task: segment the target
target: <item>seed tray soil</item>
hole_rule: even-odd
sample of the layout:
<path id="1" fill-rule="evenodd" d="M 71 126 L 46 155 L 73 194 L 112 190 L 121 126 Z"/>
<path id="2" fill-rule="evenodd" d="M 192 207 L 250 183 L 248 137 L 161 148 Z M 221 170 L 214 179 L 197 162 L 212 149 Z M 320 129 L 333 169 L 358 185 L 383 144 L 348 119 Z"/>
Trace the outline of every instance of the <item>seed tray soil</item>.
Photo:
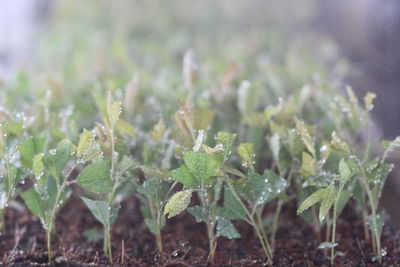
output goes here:
<path id="1" fill-rule="evenodd" d="M 6 212 L 8 233 L 0 237 L 0 258 L 2 262 L 1 266 L 138 266 L 142 267 L 159 266 L 171 267 L 198 266 L 233 266 L 237 267 L 266 266 L 263 252 L 256 237 L 250 227 L 244 223 L 235 224 L 242 235 L 242 239 L 232 240 L 224 238 L 219 238 L 217 260 L 216 264 L 205 264 L 208 253 L 208 242 L 204 225 L 197 223 L 194 218 L 187 214 L 182 214 L 168 221 L 163 231 L 164 253 L 162 260 L 157 252 L 153 236 L 146 227 L 140 214 L 138 200 L 132 197 L 122 203 L 122 208 L 113 230 L 113 243 L 114 263 L 110 264 L 102 253 L 102 241 L 95 243 L 88 242 L 82 233 L 87 229 L 94 228 L 101 230 L 101 225 L 94 219 L 81 200 L 74 194 L 62 209 L 57 219 L 57 233 L 54 239 L 53 261 L 49 264 L 47 260 L 47 255 L 45 235 L 39 220 L 34 218 L 28 211 L 20 212 L 10 208 Z M 324 251 L 316 248 L 322 241 L 311 226 L 295 215 L 295 203 L 288 203 L 283 210 L 280 228 L 277 234 L 277 242 L 274 257 L 274 266 L 329 266 L 329 259 L 324 256 Z M 344 254 L 335 258 L 337 266 L 400 266 L 400 239 L 390 227 L 385 227 L 382 242 L 387 251 L 382 265 L 372 261 L 372 248 L 369 242 L 365 242 L 363 226 L 351 208 L 346 208 L 338 222 L 338 240 L 340 245 L 336 248 Z"/>

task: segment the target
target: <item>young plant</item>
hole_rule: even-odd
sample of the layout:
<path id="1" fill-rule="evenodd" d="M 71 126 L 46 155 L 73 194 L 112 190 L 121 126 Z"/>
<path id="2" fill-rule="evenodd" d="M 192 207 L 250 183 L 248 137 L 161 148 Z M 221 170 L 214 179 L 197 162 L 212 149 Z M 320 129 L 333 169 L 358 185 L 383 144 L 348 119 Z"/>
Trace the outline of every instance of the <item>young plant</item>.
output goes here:
<path id="1" fill-rule="evenodd" d="M 268 262 L 272 264 L 273 260 L 273 251 L 263 223 L 263 214 L 266 204 L 278 197 L 289 185 L 287 181 L 271 171 L 266 169 L 263 175 L 256 173 L 254 169 L 254 151 L 252 143 L 242 143 L 238 148 L 238 152 L 244 164 L 249 170 L 246 176 L 237 171 L 232 171 L 226 172 L 225 180 L 226 184 L 224 188 L 224 211 L 230 214 L 225 216 L 231 220 L 238 219 L 243 220 L 252 226 L 261 244 Z M 229 178 L 227 174 L 233 174 L 242 177 L 238 180 Z"/>
<path id="2" fill-rule="evenodd" d="M 51 237 L 56 227 L 55 226 L 57 213 L 70 196 L 70 189 L 68 186 L 68 179 L 75 168 L 77 164 L 67 170 L 65 170 L 74 153 L 75 148 L 70 142 L 65 140 L 60 142 L 55 149 L 44 153 L 46 139 L 43 137 L 32 137 L 19 145 L 19 149 L 21 156 L 21 163 L 26 167 L 31 169 L 35 177 L 34 183 L 34 187 L 22 193 L 21 196 L 31 212 L 40 218 L 42 225 L 46 232 L 48 255 L 49 263 L 51 260 L 52 254 L 51 241 Z"/>
<path id="3" fill-rule="evenodd" d="M 92 199 L 81 196 L 81 198 L 96 219 L 103 225 L 104 229 L 103 249 L 105 254 L 109 259 L 111 263 L 113 262 L 111 232 L 119 211 L 122 198 L 117 198 L 118 191 L 125 182 L 129 179 L 123 176 L 135 165 L 132 159 L 117 152 L 115 141 L 115 128 L 121 112 L 121 105 L 120 101 L 111 102 L 111 95 L 109 95 L 107 103 L 106 118 L 104 119 L 105 127 L 98 126 L 99 140 L 100 145 L 104 153 L 109 154 L 110 161 L 97 157 L 93 159 L 91 164 L 87 166 L 81 171 L 76 180 L 77 184 L 86 190 L 93 193 L 97 193 L 100 199 Z M 81 137 L 89 143 L 95 136 Z M 88 152 L 90 146 L 85 145 Z"/>
<path id="4" fill-rule="evenodd" d="M 223 236 L 229 238 L 239 238 L 240 236 L 236 229 L 229 219 L 225 217 L 221 209 L 218 205 L 223 188 L 223 174 L 222 170 L 223 164 L 229 154 L 230 154 L 235 136 L 224 132 L 219 132 L 216 139 L 217 145 L 213 148 L 202 146 L 205 152 L 195 151 L 191 151 L 183 152 L 184 165 L 170 172 L 171 179 L 183 184 L 183 190 L 176 193 L 170 198 L 164 209 L 164 214 L 170 218 L 177 215 L 186 209 L 195 217 L 198 222 L 204 222 L 206 225 L 209 244 L 209 252 L 208 261 L 215 262 L 216 249 L 217 245 L 217 236 Z M 193 192 L 196 192 L 201 204 L 188 208 L 189 203 Z"/>

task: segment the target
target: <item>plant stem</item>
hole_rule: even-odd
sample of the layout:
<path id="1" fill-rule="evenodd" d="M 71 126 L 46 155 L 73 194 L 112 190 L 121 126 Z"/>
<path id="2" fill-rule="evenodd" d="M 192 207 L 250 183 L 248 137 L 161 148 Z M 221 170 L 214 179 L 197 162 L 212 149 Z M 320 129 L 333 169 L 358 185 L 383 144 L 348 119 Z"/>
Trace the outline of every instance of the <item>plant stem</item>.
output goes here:
<path id="1" fill-rule="evenodd" d="M 283 205 L 283 201 L 279 200 L 278 199 L 277 207 L 274 215 L 274 219 L 272 228 L 271 239 L 271 245 L 274 249 L 276 242 L 276 233 L 278 229 L 279 219 L 281 211 Z"/>
<path id="2" fill-rule="evenodd" d="M 47 242 L 48 258 L 48 262 L 51 262 L 52 255 L 51 254 L 51 230 L 49 229 L 47 229 L 46 234 Z"/>
<path id="3" fill-rule="evenodd" d="M 340 183 L 340 186 L 334 203 L 333 218 L 332 234 L 332 238 L 331 243 L 335 243 L 336 241 L 336 230 L 337 212 L 337 208 L 340 197 L 345 184 L 346 183 Z M 331 249 L 331 265 L 334 265 L 335 253 L 335 249 L 334 245 Z"/>

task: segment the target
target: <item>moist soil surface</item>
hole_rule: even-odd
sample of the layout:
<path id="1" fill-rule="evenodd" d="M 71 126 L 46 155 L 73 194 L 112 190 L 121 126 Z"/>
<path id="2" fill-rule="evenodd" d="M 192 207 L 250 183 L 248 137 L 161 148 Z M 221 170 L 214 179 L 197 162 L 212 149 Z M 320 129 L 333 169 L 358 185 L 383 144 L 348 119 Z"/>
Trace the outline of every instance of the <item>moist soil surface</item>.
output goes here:
<path id="1" fill-rule="evenodd" d="M 207 265 L 208 245 L 205 228 L 202 223 L 196 223 L 195 219 L 186 213 L 180 215 L 167 221 L 167 225 L 163 230 L 164 253 L 162 258 L 157 252 L 154 238 L 145 225 L 139 210 L 139 201 L 133 197 L 122 202 L 122 208 L 113 229 L 113 251 L 114 261 L 111 265 L 102 252 L 102 240 L 90 243 L 82 233 L 89 229 L 103 229 L 75 193 L 61 210 L 57 219 L 57 230 L 53 240 L 53 261 L 48 264 L 45 233 L 39 220 L 26 210 L 21 212 L 9 207 L 6 212 L 7 234 L 0 235 L 0 266 L 150 266 L 181 267 L 188 266 L 233 266 L 237 267 L 266 266 L 262 249 L 251 228 L 246 223 L 234 222 L 243 238 L 234 240 L 219 237 L 216 263 Z M 287 203 L 283 208 L 274 256 L 274 266 L 329 266 L 329 258 L 324 256 L 324 249 L 317 249 L 323 238 L 325 231 L 318 235 L 313 227 L 295 214 L 295 203 Z M 373 254 L 370 242 L 365 241 L 364 228 L 354 209 L 346 208 L 338 222 L 337 238 L 339 245 L 337 249 L 340 255 L 336 257 L 336 266 L 400 266 L 400 238 L 389 226 L 385 226 L 382 239 L 382 247 L 386 248 L 387 253 L 381 265 L 373 261 Z"/>

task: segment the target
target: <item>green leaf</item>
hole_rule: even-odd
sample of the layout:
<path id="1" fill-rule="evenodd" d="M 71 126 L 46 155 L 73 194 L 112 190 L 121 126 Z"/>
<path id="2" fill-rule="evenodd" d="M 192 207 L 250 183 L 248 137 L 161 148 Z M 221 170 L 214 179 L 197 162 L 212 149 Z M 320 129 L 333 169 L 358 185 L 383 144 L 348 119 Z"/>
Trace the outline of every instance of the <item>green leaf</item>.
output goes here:
<path id="1" fill-rule="evenodd" d="M 319 212 L 319 219 L 321 223 L 325 218 L 333 204 L 335 200 L 336 193 L 336 189 L 334 185 L 332 184 L 326 188 L 324 195 L 322 199 L 321 206 Z"/>
<path id="2" fill-rule="evenodd" d="M 373 102 L 376 97 L 376 94 L 371 92 L 367 92 L 367 93 L 364 98 L 364 105 L 366 110 L 368 111 L 372 111 L 374 107 L 374 106 Z"/>
<path id="3" fill-rule="evenodd" d="M 376 213 L 376 225 L 378 233 L 379 238 L 381 235 L 384 224 L 384 219 L 382 215 L 378 213 L 377 215 Z M 367 220 L 370 231 L 374 233 L 375 231 L 375 221 L 373 215 L 369 215 L 371 216 L 368 216 Z"/>
<path id="4" fill-rule="evenodd" d="M 107 108 L 107 114 L 111 124 L 114 125 L 118 120 L 120 116 L 122 110 L 121 107 L 121 101 L 117 100 L 118 101 L 111 102 L 111 94 L 110 94 L 108 99 Z"/>
<path id="5" fill-rule="evenodd" d="M 316 191 L 304 200 L 300 206 L 297 210 L 297 214 L 299 214 L 303 212 L 309 208 L 314 205 L 318 202 L 321 201 L 324 196 L 326 192 L 326 188 L 323 188 Z"/>
<path id="6" fill-rule="evenodd" d="M 125 173 L 127 171 L 132 168 L 137 167 L 137 164 L 131 157 L 124 155 L 120 162 L 118 164 L 118 169 L 121 173 Z"/>
<path id="7" fill-rule="evenodd" d="M 193 128 L 196 130 L 204 130 L 208 128 L 211 124 L 214 118 L 214 112 L 212 109 L 196 108 L 193 111 Z"/>
<path id="8" fill-rule="evenodd" d="M 218 173 L 221 162 L 220 158 L 216 155 L 211 155 L 206 153 L 200 152 L 194 152 L 188 151 L 190 152 L 185 152 L 183 156 L 186 166 L 188 170 L 195 178 L 200 184 L 204 183 L 207 184 L 211 184 L 215 181 L 211 177 L 216 175 Z"/>
<path id="9" fill-rule="evenodd" d="M 149 228 L 150 232 L 154 234 L 155 235 L 160 235 L 160 230 L 158 226 L 157 221 L 156 219 L 149 218 L 145 218 L 145 220 L 144 220 L 147 227 Z"/>
<path id="10" fill-rule="evenodd" d="M 400 147 L 400 136 L 398 136 L 392 141 L 386 141 L 388 140 L 383 141 L 383 145 L 385 150 L 383 155 L 382 157 L 382 161 L 385 161 L 386 159 L 389 155 L 395 149 Z"/>
<path id="11" fill-rule="evenodd" d="M 187 208 L 187 210 L 190 214 L 196 218 L 196 222 L 206 222 L 207 220 L 207 218 L 205 214 L 204 213 L 204 208 L 201 206 L 197 205 L 192 207 Z"/>
<path id="12" fill-rule="evenodd" d="M 233 220 L 234 219 L 242 219 L 246 218 L 246 214 L 245 211 L 238 200 L 235 198 L 230 189 L 226 186 L 225 185 L 224 192 L 224 207 L 222 211 L 223 217 Z"/>
<path id="13" fill-rule="evenodd" d="M 36 215 L 43 220 L 45 219 L 44 211 L 42 203 L 42 200 L 37 192 L 32 188 L 28 190 L 21 193 L 21 196 L 27 206 L 32 213 Z"/>
<path id="14" fill-rule="evenodd" d="M 79 158 L 83 156 L 88 152 L 92 145 L 94 138 L 94 134 L 93 134 L 89 131 L 85 129 L 84 129 L 80 137 L 80 138 L 77 149 L 77 157 Z"/>
<path id="15" fill-rule="evenodd" d="M 288 182 L 284 179 L 280 177 L 273 172 L 269 170 L 265 170 L 263 176 L 253 172 L 248 175 L 248 180 L 243 190 L 247 196 L 247 198 L 251 200 L 254 205 L 262 205 L 270 201 L 275 198 L 285 190 L 288 186 Z"/>
<path id="16" fill-rule="evenodd" d="M 164 213 L 164 215 L 168 215 L 168 218 L 170 218 L 177 215 L 186 209 L 189 205 L 192 194 L 192 190 L 188 189 L 176 193 L 170 198 L 165 206 Z"/>
<path id="17" fill-rule="evenodd" d="M 35 156 L 33 160 L 33 170 L 35 177 L 38 177 L 42 172 L 44 168 L 43 159 L 44 155 L 45 154 L 41 153 L 36 155 Z"/>
<path id="18" fill-rule="evenodd" d="M 243 143 L 239 145 L 237 149 L 239 155 L 243 161 L 245 165 L 251 168 L 253 168 L 255 157 L 254 147 L 253 143 L 247 142 L 248 143 Z"/>
<path id="19" fill-rule="evenodd" d="M 342 181 L 347 181 L 352 175 L 352 173 L 348 165 L 344 159 L 342 158 L 339 163 L 339 173 Z"/>
<path id="20" fill-rule="evenodd" d="M 44 155 L 43 159 L 42 159 L 44 166 L 49 173 L 56 179 L 60 178 L 65 167 L 70 157 L 71 152 L 69 147 L 65 146 L 56 150 L 55 154 L 48 153 Z"/>
<path id="21" fill-rule="evenodd" d="M 314 159 L 316 155 L 315 152 L 315 143 L 309 132 L 304 123 L 305 122 L 300 121 L 296 121 L 296 128 L 299 133 L 301 137 L 301 139 L 304 144 L 313 157 Z"/>
<path id="22" fill-rule="evenodd" d="M 32 168 L 33 160 L 33 159 L 35 155 L 43 152 L 44 150 L 46 138 L 45 136 L 35 136 L 25 141 L 18 146 L 18 147 L 20 154 L 20 159 L 23 166 L 30 169 Z"/>
<path id="23" fill-rule="evenodd" d="M 151 139 L 156 142 L 160 141 L 160 140 L 164 134 L 166 130 L 166 127 L 162 118 L 158 121 L 158 122 L 153 128 L 151 132 L 149 134 Z"/>
<path id="24" fill-rule="evenodd" d="M 232 151 L 233 144 L 236 137 L 236 134 L 232 134 L 227 132 L 218 132 L 216 139 L 216 146 L 220 145 L 218 144 L 222 145 L 223 149 L 222 157 L 225 161 L 227 157 Z"/>
<path id="25" fill-rule="evenodd" d="M 200 185 L 199 184 L 199 183 L 189 171 L 185 165 L 183 165 L 179 168 L 175 169 L 170 172 L 170 175 L 172 179 L 179 182 L 183 184 L 185 188 L 194 188 Z"/>
<path id="26" fill-rule="evenodd" d="M 111 193 L 113 186 L 110 176 L 110 166 L 109 162 L 102 160 L 103 161 L 96 162 L 91 164 L 81 171 L 79 175 L 76 180 L 76 181 L 80 186 L 89 191 L 93 192 L 106 193 Z"/>
<path id="27" fill-rule="evenodd" d="M 314 158 L 306 152 L 303 151 L 302 154 L 302 163 L 300 171 L 299 170 L 301 176 L 306 177 L 315 176 L 317 173 L 317 162 L 315 158 Z"/>
<path id="28" fill-rule="evenodd" d="M 346 152 L 344 153 L 350 154 L 351 152 L 351 150 L 348 144 L 334 131 L 332 134 L 331 139 L 331 147 L 336 150 L 342 152 Z"/>
<path id="29" fill-rule="evenodd" d="M 135 127 L 128 122 L 122 119 L 119 119 L 115 124 L 116 129 L 121 135 L 134 136 L 135 136 L 136 131 Z"/>
<path id="30" fill-rule="evenodd" d="M 274 134 L 269 140 L 270 145 L 275 162 L 277 162 L 279 165 L 279 161 L 280 145 L 280 136 L 276 134 Z"/>
<path id="31" fill-rule="evenodd" d="M 352 192 L 349 191 L 344 189 L 343 191 L 342 189 L 340 196 L 337 197 L 339 197 L 337 205 L 337 209 L 336 213 L 337 217 L 339 217 L 344 208 L 352 196 Z"/>
<path id="32" fill-rule="evenodd" d="M 94 200 L 89 199 L 84 197 L 80 197 L 84 202 L 95 218 L 104 225 L 105 228 L 109 228 L 111 226 L 110 223 L 110 213 L 108 204 L 106 201 Z"/>
<path id="33" fill-rule="evenodd" d="M 143 182 L 143 184 L 137 188 L 137 191 L 153 201 L 158 204 L 159 203 L 164 200 L 165 197 L 167 192 L 164 187 L 162 183 L 158 177 L 151 177 Z"/>
<path id="34" fill-rule="evenodd" d="M 223 236 L 229 238 L 229 239 L 240 238 L 241 236 L 240 234 L 235 227 L 231 222 L 231 221 L 222 217 L 218 217 L 217 220 L 217 224 L 216 228 L 217 232 L 217 236 Z"/>

